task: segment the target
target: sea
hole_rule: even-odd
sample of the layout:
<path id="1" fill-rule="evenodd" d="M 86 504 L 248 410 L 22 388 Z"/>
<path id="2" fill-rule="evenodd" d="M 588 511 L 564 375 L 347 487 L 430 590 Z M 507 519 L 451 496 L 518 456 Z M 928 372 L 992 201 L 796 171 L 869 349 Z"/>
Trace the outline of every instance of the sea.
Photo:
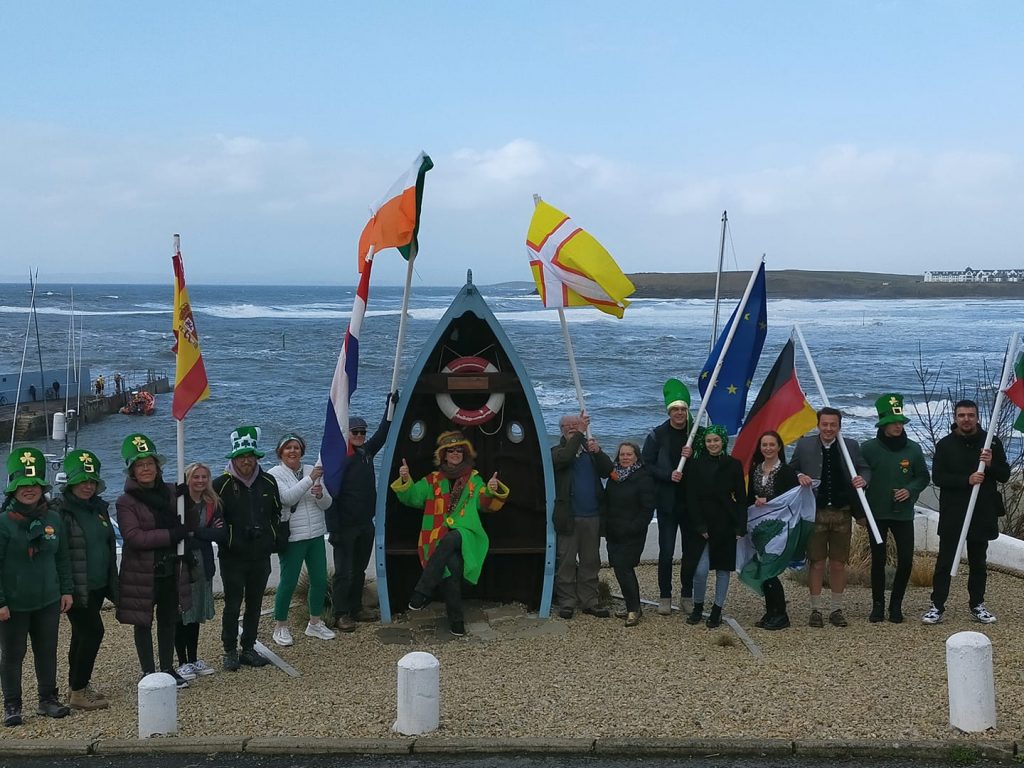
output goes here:
<path id="1" fill-rule="evenodd" d="M 748 399 L 750 403 L 796 323 L 802 328 L 831 404 L 844 410 L 844 434 L 861 440 L 875 435 L 875 398 L 890 390 L 905 394 L 912 438 L 924 421 L 916 411 L 924 406 L 922 374 L 941 408 L 958 381 L 992 398 L 1011 331 L 1023 330 L 1024 302 L 985 300 L 860 300 L 839 297 L 818 300 L 768 299 L 768 335 Z M 241 425 L 259 425 L 269 467 L 278 437 L 288 431 L 304 435 L 314 455 L 320 443 L 329 387 L 352 308 L 355 287 L 307 286 L 221 286 L 196 284 L 188 286 L 210 385 L 211 398 L 196 405 L 185 420 L 186 461 L 207 461 L 217 471 L 224 466 L 232 430 Z M 639 440 L 665 417 L 661 385 L 673 376 L 690 386 L 697 409 L 696 379 L 710 351 L 713 300 L 635 299 L 621 321 L 586 307 L 565 312 L 594 435 L 609 452 L 623 439 Z M 104 375 L 109 394 L 117 371 L 135 383 L 151 372 L 173 378 L 172 289 L 169 285 L 41 285 L 37 297 L 38 336 L 28 313 L 29 293 L 26 284 L 0 284 L 0 372 L 17 373 L 27 350 L 26 372 L 67 367 L 73 291 L 75 342 L 92 376 Z M 550 440 L 557 440 L 559 416 L 579 410 L 557 312 L 543 308 L 531 285 L 480 285 L 481 292 L 522 358 L 541 406 Z M 361 335 L 359 376 L 351 410 L 373 425 L 382 417 L 394 367 L 402 287 L 372 287 Z M 167 478 L 175 474 L 175 422 L 171 415 L 171 394 L 158 395 L 153 416 L 113 415 L 85 425 L 70 441 L 99 455 L 107 482 L 119 488 L 123 466 L 119 452 L 123 438 L 136 431 L 148 435 L 167 458 Z M 406 339 L 399 361 L 399 390 L 408 390 L 407 377 L 425 341 L 461 287 L 413 285 Z M 798 346 L 797 365 L 800 381 L 814 407 L 824 403 Z M 722 323 L 728 319 L 736 300 L 722 302 Z M 34 446 L 59 452 L 63 446 L 37 441 Z M 4 435 L 2 455 L 6 456 L 10 436 Z"/>

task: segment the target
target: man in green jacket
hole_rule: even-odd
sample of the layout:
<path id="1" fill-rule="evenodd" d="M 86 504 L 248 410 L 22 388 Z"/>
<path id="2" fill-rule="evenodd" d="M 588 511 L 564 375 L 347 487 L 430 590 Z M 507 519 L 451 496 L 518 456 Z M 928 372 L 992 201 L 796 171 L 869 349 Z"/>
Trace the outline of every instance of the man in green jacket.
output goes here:
<path id="1" fill-rule="evenodd" d="M 38 715 L 59 718 L 66 716 L 70 709 L 57 700 L 58 690 L 56 678 L 59 617 L 72 606 L 72 584 L 67 545 L 59 512 L 50 509 L 44 495 L 50 488 L 45 479 L 46 462 L 42 453 L 34 448 L 19 448 L 8 456 L 6 467 L 9 479 L 0 516 L 0 678 L 4 699 L 4 726 L 22 725 L 22 669 L 29 637 L 32 642 L 39 700 Z"/>
<path id="2" fill-rule="evenodd" d="M 872 480 L 865 493 L 882 538 L 881 545 L 871 540 L 871 566 L 872 610 L 868 620 L 874 624 L 885 620 L 885 576 L 888 533 L 892 533 L 897 552 L 897 563 L 889 605 L 889 621 L 895 623 L 903 622 L 902 602 L 912 569 L 914 549 L 914 506 L 920 494 L 930 484 L 929 472 L 920 446 L 906 436 L 904 425 L 910 421 L 904 414 L 902 394 L 888 393 L 876 399 L 877 423 L 877 436 L 861 445 L 861 453 L 871 470 Z"/>

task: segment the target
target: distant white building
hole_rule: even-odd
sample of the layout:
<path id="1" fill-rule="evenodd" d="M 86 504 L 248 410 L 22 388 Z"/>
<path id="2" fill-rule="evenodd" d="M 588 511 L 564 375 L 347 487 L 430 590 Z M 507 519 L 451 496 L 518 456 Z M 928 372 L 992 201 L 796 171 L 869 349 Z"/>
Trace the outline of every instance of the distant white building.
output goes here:
<path id="1" fill-rule="evenodd" d="M 924 272 L 924 282 L 970 283 L 981 282 L 1024 282 L 1024 269 L 994 270 L 978 270 L 968 267 L 963 270 L 955 271 L 944 271 L 932 270 Z"/>

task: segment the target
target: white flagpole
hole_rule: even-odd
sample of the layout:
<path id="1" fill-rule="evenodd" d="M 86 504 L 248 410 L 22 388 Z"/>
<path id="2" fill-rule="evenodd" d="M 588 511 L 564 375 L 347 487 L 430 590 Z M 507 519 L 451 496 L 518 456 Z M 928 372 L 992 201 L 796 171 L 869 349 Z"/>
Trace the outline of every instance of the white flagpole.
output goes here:
<path id="1" fill-rule="evenodd" d="M 181 485 L 185 484 L 185 446 L 184 425 L 183 420 L 176 420 L 176 451 L 178 483 Z M 185 494 L 183 493 L 177 496 L 177 510 L 180 524 L 184 525 L 185 519 Z M 180 235 L 174 233 L 173 240 L 173 250 L 172 257 L 180 254 Z M 177 555 L 181 558 L 184 554 L 184 540 L 178 542 L 177 549 Z M 179 339 L 176 357 L 181 354 L 181 339 Z M 177 294 L 177 288 L 175 284 L 175 294 Z M 175 307 L 175 312 L 179 308 Z"/>
<path id="2" fill-rule="evenodd" d="M 403 296 L 403 300 L 399 323 L 398 338 L 397 337 L 395 360 L 391 385 L 390 394 L 394 393 L 397 389 L 400 370 L 401 354 L 406 331 L 408 309 L 413 273 L 413 263 L 417 254 L 417 250 L 411 250 L 407 266 L 407 272 Z M 387 421 L 391 421 L 394 414 L 395 404 L 392 398 L 388 403 L 387 414 Z M 367 257 L 367 261 L 372 259 L 375 247 L 371 245 Z M 347 424 L 343 427 L 347 444 Z"/>
<path id="3" fill-rule="evenodd" d="M 794 325 L 794 331 L 799 341 L 819 391 L 824 407 L 832 407 L 804 337 L 798 325 Z M 856 492 L 865 514 L 870 529 L 876 543 L 881 544 L 883 543 L 880 533 L 863 488 L 855 488 Z M 851 478 L 858 474 L 842 435 L 841 430 L 837 440 Z"/>
<path id="4" fill-rule="evenodd" d="M 1008 384 L 1009 375 L 1015 360 L 1019 337 L 1018 332 L 1014 332 L 1011 336 L 1008 346 L 998 392 L 989 423 L 983 450 L 989 450 L 994 439 L 996 428 L 1005 398 L 1005 390 Z M 970 498 L 950 573 L 951 577 L 955 577 L 958 571 L 959 563 L 965 547 L 967 537 L 982 484 L 972 486 Z M 985 463 L 980 460 L 976 472 L 985 473 L 986 469 Z"/>
<path id="5" fill-rule="evenodd" d="M 574 384 L 581 413 L 586 413 L 586 406 L 584 396 L 576 362 L 570 334 L 563 307 L 557 307 L 561 328 L 566 348 L 570 370 Z M 540 195 L 534 193 L 533 198 L 535 203 L 535 207 L 540 203 L 542 199 Z M 589 424 L 586 431 L 586 436 L 588 439 L 592 436 Z"/>
<path id="6" fill-rule="evenodd" d="M 752 271 L 735 316 L 736 322 L 732 323 L 710 378 L 696 416 L 693 420 L 691 429 L 686 443 L 686 447 L 692 447 L 698 427 L 705 413 L 727 353 L 730 347 L 739 324 L 741 320 L 760 269 L 760 265 Z M 682 456 L 675 471 L 682 472 L 686 462 L 686 457 Z M 760 263 L 764 262 L 763 255 Z"/>

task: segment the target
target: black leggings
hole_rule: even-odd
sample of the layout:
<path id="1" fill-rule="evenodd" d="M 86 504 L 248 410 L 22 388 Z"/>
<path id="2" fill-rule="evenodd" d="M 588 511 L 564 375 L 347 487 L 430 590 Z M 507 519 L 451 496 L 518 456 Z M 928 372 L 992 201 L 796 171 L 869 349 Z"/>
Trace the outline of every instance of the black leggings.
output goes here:
<path id="1" fill-rule="evenodd" d="M 154 578 L 154 603 L 156 611 L 157 643 L 160 667 L 161 672 L 173 669 L 175 628 L 178 618 L 178 598 L 176 576 L 172 574 Z M 151 627 L 136 625 L 134 629 L 134 642 L 143 674 L 150 674 L 156 671 Z"/>
<path id="2" fill-rule="evenodd" d="M 89 684 L 96 660 L 105 632 L 100 612 L 104 601 L 106 589 L 89 592 L 87 606 L 74 605 L 67 614 L 71 627 L 71 635 L 68 655 L 69 681 L 70 690 L 82 690 Z"/>
<path id="3" fill-rule="evenodd" d="M 59 601 L 36 610 L 24 612 L 11 611 L 9 620 L 0 623 L 0 676 L 5 704 L 22 704 L 22 668 L 27 649 L 27 640 L 31 638 L 39 700 L 55 698 L 58 692 L 56 680 L 57 660 L 57 642 L 59 619 Z"/>
<path id="4" fill-rule="evenodd" d="M 184 624 L 179 620 L 176 626 L 175 635 L 175 646 L 179 665 L 183 665 L 187 663 L 193 663 L 197 661 L 198 643 L 200 623 L 196 623 Z"/>
<path id="5" fill-rule="evenodd" d="M 877 519 L 876 523 L 882 539 L 881 545 L 870 539 L 871 561 L 871 579 L 872 599 L 874 603 L 885 603 L 885 584 L 887 552 L 887 536 L 890 531 L 896 544 L 897 562 L 890 600 L 892 605 L 901 606 L 912 570 L 914 550 L 914 520 L 891 520 Z"/>

